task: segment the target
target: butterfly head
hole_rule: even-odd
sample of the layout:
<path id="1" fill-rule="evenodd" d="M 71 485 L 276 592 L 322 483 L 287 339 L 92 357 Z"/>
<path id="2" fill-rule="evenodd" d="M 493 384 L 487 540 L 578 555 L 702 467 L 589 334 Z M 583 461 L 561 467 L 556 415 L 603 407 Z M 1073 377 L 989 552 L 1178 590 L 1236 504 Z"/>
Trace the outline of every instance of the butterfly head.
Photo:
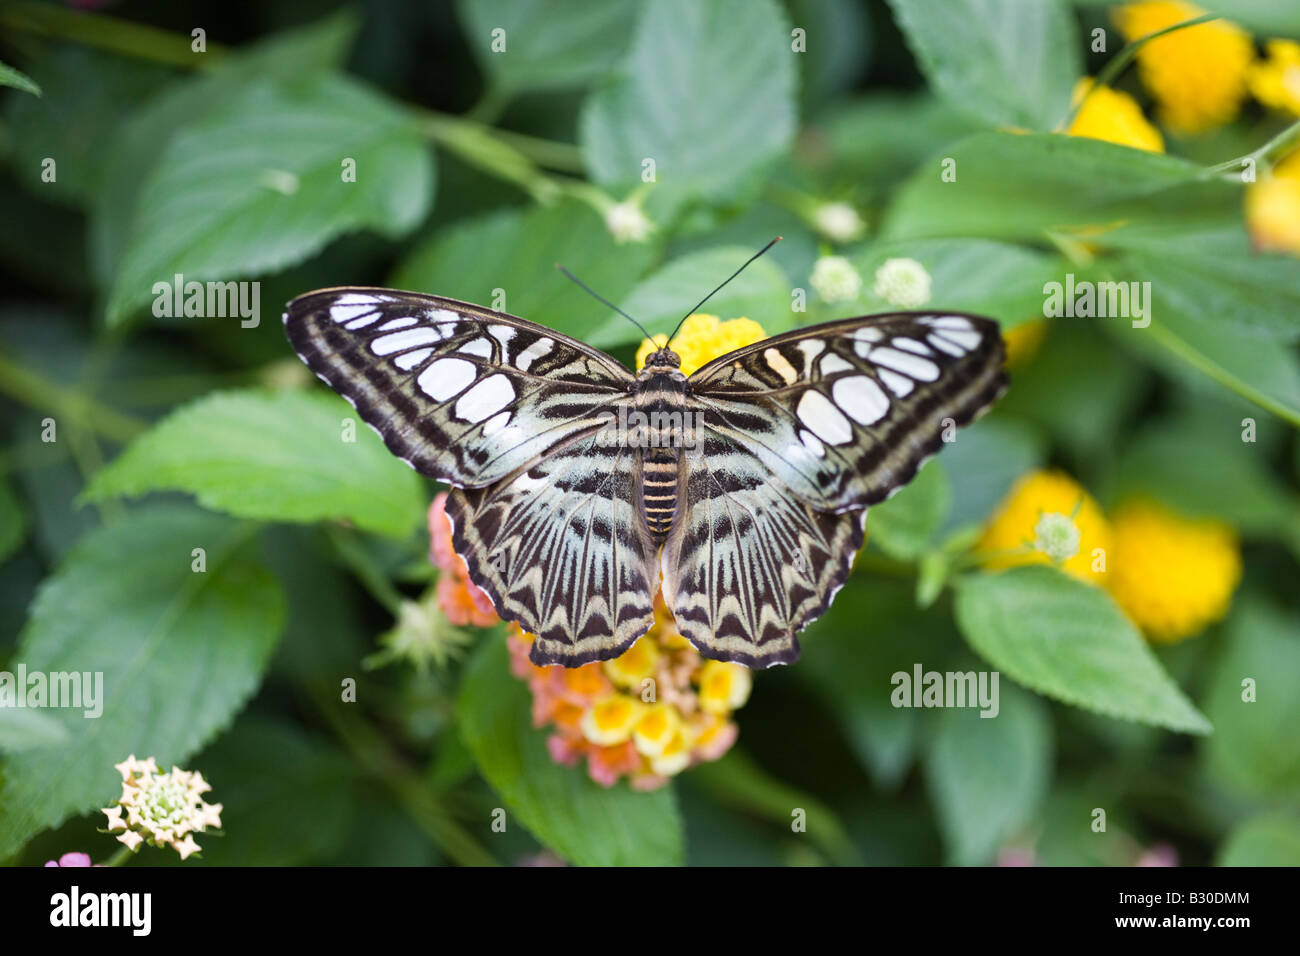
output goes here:
<path id="1" fill-rule="evenodd" d="M 645 369 L 657 368 L 662 369 L 666 368 L 677 369 L 681 366 L 681 359 L 674 351 L 666 346 L 651 353 L 647 358 L 644 365 Z"/>

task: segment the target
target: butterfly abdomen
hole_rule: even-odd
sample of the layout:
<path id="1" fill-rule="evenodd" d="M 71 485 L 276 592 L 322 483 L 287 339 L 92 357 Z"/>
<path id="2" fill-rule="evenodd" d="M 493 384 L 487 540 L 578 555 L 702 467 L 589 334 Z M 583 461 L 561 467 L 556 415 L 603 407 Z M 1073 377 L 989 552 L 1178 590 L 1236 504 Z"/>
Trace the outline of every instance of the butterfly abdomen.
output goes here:
<path id="1" fill-rule="evenodd" d="M 648 527 L 655 537 L 661 539 L 667 536 L 676 514 L 678 498 L 679 472 L 677 449 L 670 447 L 646 449 L 643 454 L 642 505 Z"/>

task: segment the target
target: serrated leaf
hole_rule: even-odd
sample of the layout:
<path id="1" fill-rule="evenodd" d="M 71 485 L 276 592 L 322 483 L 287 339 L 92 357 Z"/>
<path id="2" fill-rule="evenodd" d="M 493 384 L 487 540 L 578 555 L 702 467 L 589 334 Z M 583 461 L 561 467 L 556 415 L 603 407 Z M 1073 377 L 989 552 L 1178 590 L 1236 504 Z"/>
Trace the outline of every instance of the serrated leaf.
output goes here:
<path id="1" fill-rule="evenodd" d="M 40 710 L 6 706 L 0 706 L 0 753 L 13 753 L 65 744 L 70 736 L 64 724 Z M 21 694 L 24 688 L 15 688 Z"/>
<path id="2" fill-rule="evenodd" d="M 342 76 L 327 76 L 308 84 L 260 83 L 240 91 L 216 109 L 178 132 L 140 192 L 139 209 L 107 305 L 108 324 L 118 324 L 154 297 L 154 285 L 180 274 L 188 281 L 231 280 L 273 272 L 305 260 L 339 234 L 367 228 L 393 239 L 406 233 L 422 220 L 432 200 L 433 162 L 431 151 L 406 113 L 385 98 Z M 345 161 L 355 162 L 355 182 L 343 178 Z"/>
<path id="3" fill-rule="evenodd" d="M 989 864 L 1001 844 L 1031 821 L 1047 791 L 1051 767 L 1052 740 L 1050 723 L 1042 702 L 1012 687 L 1000 684 L 998 716 L 985 719 L 977 709 L 952 707 L 943 711 L 926 756 L 926 777 L 952 862 L 959 865 Z"/>
<path id="4" fill-rule="evenodd" d="M 69 732 L 68 744 L 10 755 L 3 760 L 4 787 L 0 791 L 0 859 L 10 855 L 33 833 L 109 803 L 121 786 L 113 765 L 131 754 L 154 757 L 164 767 L 183 762 L 230 722 L 257 687 L 283 627 L 284 602 L 279 588 L 248 548 L 250 527 L 223 517 L 179 507 L 141 509 L 83 538 L 39 591 L 16 658 L 29 672 L 102 672 L 102 713 L 96 719 L 83 716 L 84 708 L 45 711 Z M 192 571 L 194 548 L 205 550 L 206 571 Z"/>
<path id="5" fill-rule="evenodd" d="M 172 489 L 192 493 L 204 507 L 258 520 L 308 522 L 326 519 L 350 521 L 360 528 L 400 538 L 412 532 L 426 509 L 421 479 L 390 453 L 342 399 L 318 391 L 309 393 L 247 390 L 211 394 L 178 409 L 134 442 L 120 456 L 95 475 L 83 496 L 92 501 Z"/>
<path id="6" fill-rule="evenodd" d="M 744 263 L 755 252 L 741 247 L 718 247 L 688 254 L 674 260 L 641 282 L 619 302 L 620 307 L 654 334 L 668 334 L 692 306 Z M 791 291 L 789 281 L 776 263 L 765 257 L 756 260 L 712 298 L 700 311 L 725 320 L 746 317 L 758 322 L 770 336 L 794 328 L 802 314 L 791 311 Z M 615 314 L 609 316 L 585 339 L 595 345 L 609 347 L 642 341 L 642 333 L 624 318 Z"/>
<path id="7" fill-rule="evenodd" d="M 1211 725 L 1170 678 L 1134 626 L 1105 592 L 1047 566 L 1020 567 L 998 574 L 979 573 L 958 582 L 955 607 L 957 623 L 968 643 L 986 660 L 1005 675 L 1039 693 L 1102 714 L 1190 733 L 1210 733 Z"/>
<path id="8" fill-rule="evenodd" d="M 616 244 L 593 209 L 569 199 L 552 205 L 524 210 L 511 209 L 478 217 L 439 231 L 420 245 L 398 266 L 390 281 L 394 287 L 446 296 L 499 309 L 584 340 L 605 317 L 606 309 L 557 271 L 556 263 L 563 265 L 603 296 L 615 302 L 629 290 L 654 259 L 654 247 L 648 244 Z"/>
<path id="9" fill-rule="evenodd" d="M 1065 118 L 1073 85 L 1082 73 L 1074 18 L 1068 6 L 1055 0 L 889 0 L 893 15 L 936 93 L 967 113 L 991 125 L 1050 131 Z"/>
<path id="10" fill-rule="evenodd" d="M 512 818 L 517 818 L 537 839 L 567 859 L 580 865 L 678 865 L 683 861 L 683 833 L 674 793 L 668 787 L 649 793 L 635 793 L 624 782 L 607 789 L 591 780 L 583 767 L 565 768 L 554 763 L 547 751 L 543 732 L 532 727 L 530 696 L 526 685 L 510 675 L 507 651 L 503 638 L 497 633 L 484 643 L 466 670 L 458 708 L 461 733 L 484 777 L 504 800 Z"/>
<path id="11" fill-rule="evenodd" d="M 508 94 L 574 87 L 604 74 L 620 60 L 630 41 L 637 14 L 638 0 L 610 0 L 593 4 L 576 2 L 542 5 L 529 0 L 460 0 L 456 8 L 476 58 L 501 92 Z"/>
<path id="12" fill-rule="evenodd" d="M 796 73 L 789 26 L 780 7 L 772 0 L 649 0 L 642 12 L 628 57 L 620 74 L 594 92 L 583 107 L 579 135 L 592 178 L 619 191 L 641 183 L 646 158 L 655 162 L 656 184 L 651 193 L 652 208 L 670 209 L 694 197 L 721 198 L 732 196 L 790 144 L 796 128 Z"/>

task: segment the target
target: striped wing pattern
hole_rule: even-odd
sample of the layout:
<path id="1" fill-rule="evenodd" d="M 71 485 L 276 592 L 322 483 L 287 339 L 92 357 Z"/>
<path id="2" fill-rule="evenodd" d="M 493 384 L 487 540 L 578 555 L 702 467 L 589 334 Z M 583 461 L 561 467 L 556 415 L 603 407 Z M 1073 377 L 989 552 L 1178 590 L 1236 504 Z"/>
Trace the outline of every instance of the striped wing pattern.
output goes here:
<path id="1" fill-rule="evenodd" d="M 698 371 L 689 379 L 692 399 L 703 412 L 707 430 L 701 456 L 687 456 L 686 516 L 664 547 L 664 593 L 684 634 L 707 656 L 742 662 L 752 667 L 791 662 L 799 655 L 796 633 L 823 613 L 846 578 L 862 540 L 867 508 L 903 487 L 941 446 L 946 425 L 963 426 L 988 408 L 1005 387 L 1002 340 L 996 322 L 973 316 L 896 314 L 829 324 L 771 339 L 721 357 Z"/>
<path id="2" fill-rule="evenodd" d="M 287 337 L 306 365 L 353 405 L 394 454 L 425 475 L 462 487 L 482 487 L 495 483 L 574 437 L 600 425 L 600 413 L 625 394 L 634 377 L 617 361 L 574 340 L 520 319 L 450 299 L 382 289 L 347 288 L 313 292 L 291 301 L 284 316 Z"/>
<path id="3" fill-rule="evenodd" d="M 695 372 L 688 384 L 710 427 L 750 452 L 792 492 L 822 510 L 841 511 L 862 508 L 883 500 L 909 482 L 923 463 L 942 446 L 946 425 L 964 426 L 989 407 L 1006 387 L 1003 344 L 996 321 L 976 316 L 899 313 L 831 323 L 769 339 L 723 356 Z"/>
<path id="4" fill-rule="evenodd" d="M 291 302 L 284 317 L 288 338 L 305 363 L 356 408 L 392 451 L 419 472 L 454 486 L 447 504 L 456 549 L 501 616 L 536 635 L 533 662 L 573 666 L 618 655 L 644 633 L 653 621 L 653 596 L 660 586 L 681 630 L 706 656 L 761 667 L 798 658 L 797 632 L 824 612 L 846 578 L 863 539 L 866 509 L 902 487 L 940 446 L 946 429 L 973 421 L 1005 388 L 997 323 L 971 315 L 902 313 L 833 322 L 776 337 L 722 356 L 684 380 L 683 406 L 700 423 L 698 441 L 678 456 L 609 440 L 608 424 L 635 406 L 639 378 L 605 353 L 525 320 L 446 298 L 365 287 L 314 291 Z M 670 526 L 650 528 L 645 507 L 673 488 L 665 462 L 677 462 L 676 501 Z"/>
<path id="5" fill-rule="evenodd" d="M 530 657 L 538 665 L 560 663 L 569 666 L 610 658 L 625 651 L 653 622 L 652 597 L 658 585 L 657 549 L 637 508 L 639 452 L 609 443 L 594 433 L 581 438 L 490 488 L 452 491 L 447 503 L 456 551 L 465 558 L 472 579 L 489 594 L 502 618 L 518 622 L 535 636 Z"/>

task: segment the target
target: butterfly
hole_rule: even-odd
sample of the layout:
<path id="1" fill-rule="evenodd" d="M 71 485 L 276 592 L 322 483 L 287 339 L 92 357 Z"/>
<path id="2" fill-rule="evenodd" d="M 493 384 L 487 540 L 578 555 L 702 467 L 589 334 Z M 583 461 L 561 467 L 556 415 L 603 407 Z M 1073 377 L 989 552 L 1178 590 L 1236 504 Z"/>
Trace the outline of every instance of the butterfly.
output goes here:
<path id="1" fill-rule="evenodd" d="M 351 404 L 396 455 L 421 474 L 453 486 L 446 504 L 456 550 L 501 617 L 535 635 L 530 654 L 534 664 L 575 666 L 620 655 L 651 627 L 659 588 L 679 630 L 706 657 L 759 668 L 798 659 L 797 633 L 827 610 L 863 542 L 867 508 L 902 488 L 940 447 L 946 429 L 966 424 L 990 407 L 1005 388 L 1002 340 L 995 320 L 958 313 L 891 313 L 830 322 L 782 334 L 723 355 L 687 376 L 667 345 L 651 353 L 640 373 L 582 342 L 526 320 L 449 298 L 379 288 L 349 287 L 313 291 L 289 302 L 284 318 L 288 340 L 306 365 Z"/>

